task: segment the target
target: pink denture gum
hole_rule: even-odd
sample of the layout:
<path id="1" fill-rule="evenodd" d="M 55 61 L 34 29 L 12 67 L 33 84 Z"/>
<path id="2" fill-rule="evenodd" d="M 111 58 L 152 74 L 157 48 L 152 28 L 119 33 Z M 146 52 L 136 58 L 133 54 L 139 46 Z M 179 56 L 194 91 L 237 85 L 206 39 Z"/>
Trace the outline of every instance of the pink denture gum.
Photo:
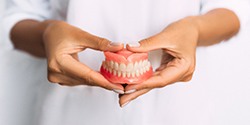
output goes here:
<path id="1" fill-rule="evenodd" d="M 105 62 L 104 60 L 100 69 L 101 74 L 108 80 L 113 83 L 128 84 L 137 84 L 142 82 L 149 78 L 153 74 L 153 70 L 151 65 L 149 61 L 148 60 L 148 53 L 134 53 L 125 49 L 115 53 L 113 52 L 104 52 L 105 58 L 106 56 Z"/>

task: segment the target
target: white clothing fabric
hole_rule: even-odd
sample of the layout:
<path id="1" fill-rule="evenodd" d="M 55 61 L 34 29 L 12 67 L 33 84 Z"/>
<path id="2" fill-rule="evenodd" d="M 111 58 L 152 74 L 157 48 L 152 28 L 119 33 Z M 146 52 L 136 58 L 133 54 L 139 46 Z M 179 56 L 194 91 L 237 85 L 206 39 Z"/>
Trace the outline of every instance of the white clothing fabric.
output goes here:
<path id="1" fill-rule="evenodd" d="M 164 125 L 168 124 L 173 125 L 218 125 L 222 124 L 233 125 L 235 124 L 248 125 L 250 122 L 248 118 L 250 109 L 249 105 L 250 101 L 246 96 L 250 87 L 250 81 L 247 76 L 250 76 L 250 68 L 245 65 L 239 65 L 232 67 L 231 61 L 244 63 L 249 62 L 246 58 L 237 56 L 242 55 L 247 56 L 248 49 L 243 47 L 246 43 L 246 32 L 249 19 L 250 5 L 248 0 L 222 0 L 218 2 L 215 0 L 138 0 L 137 1 L 131 0 L 122 1 L 118 0 L 108 0 L 104 1 L 96 0 L 27 0 L 20 1 L 14 0 L 7 1 L 9 7 L 2 21 L 5 39 L 2 45 L 10 49 L 13 48 L 8 36 L 11 29 L 18 21 L 25 19 L 34 19 L 38 20 L 51 19 L 56 19 L 63 20 L 88 32 L 108 39 L 112 41 L 117 41 L 127 43 L 131 43 L 153 35 L 159 32 L 169 24 L 186 16 L 197 15 L 204 13 L 216 8 L 226 8 L 235 12 L 241 21 L 241 30 L 238 35 L 225 43 L 197 49 L 197 65 L 196 72 L 192 81 L 188 83 L 184 84 L 177 83 L 161 89 L 154 90 L 140 97 L 122 109 L 118 106 L 118 97 L 116 93 L 107 91 L 100 88 L 83 86 L 77 87 L 63 87 L 56 85 L 52 85 L 46 82 L 46 64 L 44 60 L 39 60 L 29 59 L 34 65 L 29 69 L 30 73 L 25 80 L 30 83 L 26 88 L 26 94 L 18 97 L 27 98 L 33 101 L 28 101 L 25 107 L 30 106 L 29 117 L 23 117 L 27 120 L 22 124 L 29 125 L 67 125 L 71 124 L 78 125 Z M 102 53 L 88 49 L 80 54 L 81 61 L 89 66 L 93 69 L 98 70 L 101 63 L 104 58 Z M 155 51 L 150 53 L 150 60 L 154 69 L 159 65 L 161 52 Z M 15 122 L 7 120 L 14 114 L 9 113 L 0 123 L 11 125 L 17 125 Z M 14 81 L 6 74 L 3 78 L 8 81 Z M 26 75 L 17 77 L 17 79 L 23 80 Z M 238 48 L 236 53 L 231 51 L 236 48 Z M 14 62 L 5 62 L 13 65 Z M 8 107 L 8 102 L 3 106 Z M 43 65 L 35 65 L 38 62 Z M 25 112 L 25 108 L 20 111 Z M 8 112 L 7 108 L 3 110 Z M 37 74 L 33 73 L 37 70 Z M 237 81 L 241 79 L 240 83 Z"/>

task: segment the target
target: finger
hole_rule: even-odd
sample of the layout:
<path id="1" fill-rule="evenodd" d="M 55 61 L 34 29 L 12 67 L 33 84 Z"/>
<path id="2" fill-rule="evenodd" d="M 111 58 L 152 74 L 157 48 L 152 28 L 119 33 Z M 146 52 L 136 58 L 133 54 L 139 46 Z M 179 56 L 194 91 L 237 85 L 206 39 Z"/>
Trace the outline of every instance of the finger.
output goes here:
<path id="1" fill-rule="evenodd" d="M 59 59 L 59 65 L 61 65 L 62 69 L 62 70 L 65 74 L 70 76 L 74 78 L 75 77 L 82 80 L 84 82 L 89 85 L 98 86 L 105 88 L 109 90 L 119 90 L 123 91 L 125 89 L 119 84 L 115 84 L 111 83 L 107 80 L 99 73 L 95 71 L 94 71 L 82 63 L 79 62 L 75 60 L 72 56 L 68 55 L 64 55 L 62 60 Z"/>
<path id="2" fill-rule="evenodd" d="M 142 95 L 150 91 L 150 89 L 145 89 L 129 94 L 122 95 L 119 100 L 119 103 L 121 107 L 123 107 L 133 100 Z"/>
<path id="3" fill-rule="evenodd" d="M 140 41 L 138 45 L 137 44 L 133 45 L 135 44 L 128 44 L 127 43 L 126 48 L 129 50 L 133 52 L 146 52 L 154 50 L 163 48 L 164 46 L 163 41 L 165 41 L 161 35 L 162 34 L 158 34 L 156 35 L 151 37 Z"/>
<path id="4" fill-rule="evenodd" d="M 148 89 L 159 88 L 165 87 L 165 86 L 170 84 L 181 80 L 181 77 L 182 79 L 184 75 L 187 70 L 187 68 L 186 67 L 181 65 L 182 66 L 168 66 L 164 69 L 160 71 L 156 72 L 156 74 L 155 75 L 151 77 L 147 80 L 140 84 L 130 85 L 128 85 L 125 89 L 125 93 L 127 92 L 136 91 L 144 89 Z"/>
<path id="5" fill-rule="evenodd" d="M 164 64 L 162 65 L 155 70 L 157 73 L 157 71 L 161 71 L 165 69 L 165 68 L 168 66 Z"/>
<path id="6" fill-rule="evenodd" d="M 75 79 L 69 77 L 62 74 L 56 73 L 48 73 L 48 80 L 52 83 L 59 83 L 57 84 L 68 86 L 72 86 L 83 85 L 83 83 Z"/>
<path id="7" fill-rule="evenodd" d="M 85 35 L 84 38 L 83 37 L 82 42 L 85 47 L 97 50 L 104 51 L 114 51 L 112 52 L 118 51 L 122 49 L 123 49 L 123 44 L 118 42 L 111 42 L 108 40 L 104 38 L 99 37 L 91 34 L 87 33 L 86 37 Z"/>

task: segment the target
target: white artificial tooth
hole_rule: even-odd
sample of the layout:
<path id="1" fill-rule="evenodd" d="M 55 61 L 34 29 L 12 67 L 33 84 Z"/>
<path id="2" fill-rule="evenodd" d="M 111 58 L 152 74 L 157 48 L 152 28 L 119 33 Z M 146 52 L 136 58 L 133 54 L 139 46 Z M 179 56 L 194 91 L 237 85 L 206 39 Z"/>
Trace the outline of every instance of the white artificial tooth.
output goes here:
<path id="1" fill-rule="evenodd" d="M 110 61 L 110 68 L 113 69 L 114 67 L 114 61 Z"/>
<path id="2" fill-rule="evenodd" d="M 138 64 L 140 69 L 143 67 L 142 63 L 143 65 L 142 59 L 141 62 L 140 60 Z"/>
<path id="3" fill-rule="evenodd" d="M 144 60 L 143 62 L 143 66 L 144 68 L 147 64 L 147 60 Z"/>
<path id="4" fill-rule="evenodd" d="M 133 69 L 133 63 L 129 63 L 127 66 L 126 70 L 127 72 L 131 72 Z"/>
<path id="5" fill-rule="evenodd" d="M 131 75 L 131 73 L 129 72 L 127 72 L 127 77 L 130 77 Z"/>
<path id="6" fill-rule="evenodd" d="M 105 66 L 107 70 L 108 68 L 108 66 L 109 62 L 105 62 Z"/>
<path id="7" fill-rule="evenodd" d="M 110 67 L 110 61 L 105 62 L 107 63 L 107 67 Z"/>
<path id="8" fill-rule="evenodd" d="M 138 68 L 138 62 L 136 62 L 134 63 L 134 67 L 133 71 L 136 71 Z"/>
<path id="9" fill-rule="evenodd" d="M 117 76 L 120 77 L 121 75 L 121 71 L 117 71 Z"/>
<path id="10" fill-rule="evenodd" d="M 135 73 L 134 70 L 131 74 L 132 77 L 135 77 Z"/>
<path id="11" fill-rule="evenodd" d="M 119 70 L 122 71 L 126 71 L 126 65 L 123 63 L 121 63 L 119 67 Z"/>
<path id="12" fill-rule="evenodd" d="M 146 67 L 143 67 L 143 73 L 147 72 L 146 71 Z"/>
<path id="13" fill-rule="evenodd" d="M 117 73 L 116 70 L 113 70 L 113 74 L 115 77 Z"/>
<path id="14" fill-rule="evenodd" d="M 109 67 L 108 69 L 109 73 L 112 73 L 112 69 Z"/>
<path id="15" fill-rule="evenodd" d="M 119 70 L 119 65 L 116 61 L 114 64 L 114 66 L 115 70 Z"/>
<path id="16" fill-rule="evenodd" d="M 122 72 L 122 77 L 125 78 L 126 76 L 126 72 Z"/>
<path id="17" fill-rule="evenodd" d="M 140 71 L 140 75 L 144 74 L 143 73 L 143 68 L 141 68 Z"/>
<path id="18" fill-rule="evenodd" d="M 150 68 L 151 64 L 148 60 L 147 64 Z"/>
<path id="19" fill-rule="evenodd" d="M 146 71 L 149 71 L 150 70 L 150 66 L 147 66 L 146 69 Z"/>
<path id="20" fill-rule="evenodd" d="M 136 77 L 139 77 L 140 75 L 139 70 L 136 70 L 136 74 L 135 72 Z"/>

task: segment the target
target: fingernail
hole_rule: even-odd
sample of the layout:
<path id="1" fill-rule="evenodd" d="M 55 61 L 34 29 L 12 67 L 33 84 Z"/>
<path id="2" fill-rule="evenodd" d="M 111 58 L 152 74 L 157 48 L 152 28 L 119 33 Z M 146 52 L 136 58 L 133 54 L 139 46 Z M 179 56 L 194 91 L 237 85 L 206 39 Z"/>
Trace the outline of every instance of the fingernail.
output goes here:
<path id="1" fill-rule="evenodd" d="M 140 47 L 140 43 L 136 42 L 137 43 L 130 43 L 128 44 L 130 48 L 131 47 Z"/>
<path id="2" fill-rule="evenodd" d="M 130 101 L 127 102 L 122 105 L 121 104 L 121 108 L 123 108 L 128 104 L 129 104 Z"/>
<path id="3" fill-rule="evenodd" d="M 124 91 L 122 90 L 117 89 L 113 89 L 114 92 L 120 94 L 124 94 Z"/>
<path id="4" fill-rule="evenodd" d="M 123 44 L 119 42 L 118 42 L 111 42 L 110 45 L 113 46 L 119 46 Z"/>
<path id="5" fill-rule="evenodd" d="M 132 89 L 124 92 L 126 93 L 124 94 L 129 94 L 135 92 L 136 90 L 137 89 Z"/>

